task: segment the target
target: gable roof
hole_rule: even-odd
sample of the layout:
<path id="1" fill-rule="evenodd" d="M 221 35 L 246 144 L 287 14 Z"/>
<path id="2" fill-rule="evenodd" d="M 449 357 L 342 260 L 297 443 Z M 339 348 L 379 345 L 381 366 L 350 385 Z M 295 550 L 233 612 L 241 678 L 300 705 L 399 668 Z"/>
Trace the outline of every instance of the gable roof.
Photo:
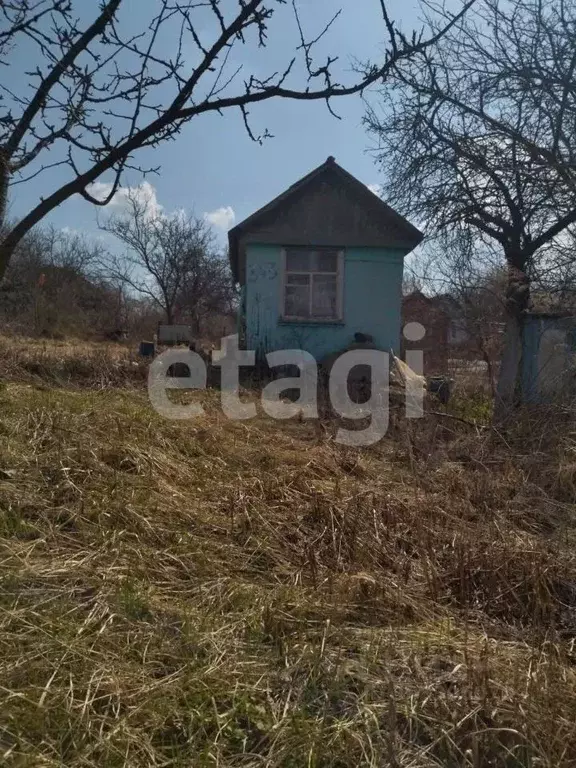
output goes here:
<path id="1" fill-rule="evenodd" d="M 420 289 L 416 289 L 408 293 L 403 295 L 402 300 L 403 303 L 407 303 L 416 300 L 421 301 L 427 304 L 432 304 L 432 298 L 423 293 Z"/>
<path id="2" fill-rule="evenodd" d="M 423 303 L 435 310 L 440 312 L 450 319 L 454 319 L 463 314 L 460 304 L 454 297 L 447 293 L 428 296 L 418 289 L 417 289 L 401 297 L 403 306 L 408 305 L 415 300 Z"/>
<path id="3" fill-rule="evenodd" d="M 272 230 L 275 221 L 307 194 L 312 194 L 326 184 L 345 190 L 348 199 L 364 209 L 374 225 L 344 241 L 342 231 L 334 233 L 334 238 L 340 238 L 338 242 L 313 242 L 311 233 L 299 232 L 290 237 L 285 225 L 281 234 L 285 245 L 334 245 L 349 246 L 358 245 L 397 248 L 407 254 L 420 243 L 423 237 L 421 232 L 374 193 L 366 186 L 329 157 L 326 161 L 299 180 L 278 196 L 229 231 L 229 257 L 234 280 L 242 282 L 245 256 L 244 247 L 246 242 L 255 241 L 265 242 L 264 237 L 257 238 L 256 233 L 272 221 Z"/>

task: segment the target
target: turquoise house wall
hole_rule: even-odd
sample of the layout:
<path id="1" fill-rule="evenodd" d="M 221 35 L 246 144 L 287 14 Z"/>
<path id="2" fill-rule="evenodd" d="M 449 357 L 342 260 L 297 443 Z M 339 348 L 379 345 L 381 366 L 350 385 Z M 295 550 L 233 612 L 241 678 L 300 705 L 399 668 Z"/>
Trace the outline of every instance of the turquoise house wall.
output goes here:
<path id="1" fill-rule="evenodd" d="M 280 245 L 249 244 L 246 250 L 246 281 L 245 288 L 246 348 L 264 352 L 282 349 L 303 349 L 309 352 L 318 360 L 331 353 L 342 349 L 354 341 L 354 333 L 359 332 L 372 335 L 377 346 L 385 350 L 393 349 L 398 354 L 400 337 L 401 293 L 403 270 L 403 252 L 394 249 L 353 247 L 344 250 L 343 307 L 343 322 L 333 323 L 286 322 L 281 320 L 281 283 L 282 249 Z"/>

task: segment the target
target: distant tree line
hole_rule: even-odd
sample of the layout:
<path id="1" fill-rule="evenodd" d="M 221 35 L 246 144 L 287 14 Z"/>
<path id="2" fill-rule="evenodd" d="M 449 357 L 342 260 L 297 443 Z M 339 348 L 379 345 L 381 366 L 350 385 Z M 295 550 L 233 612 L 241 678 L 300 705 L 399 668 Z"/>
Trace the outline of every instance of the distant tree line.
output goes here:
<path id="1" fill-rule="evenodd" d="M 152 215 L 142 203 L 132 198 L 124 215 L 107 218 L 100 226 L 117 239 L 119 248 L 115 247 L 114 238 L 95 237 L 51 227 L 38 227 L 26 235 L 19 244 L 4 279 L 0 283 L 0 324 L 5 330 L 33 336 L 88 338 L 106 340 L 119 340 L 127 338 L 151 338 L 160 322 L 188 324 L 198 340 L 214 340 L 234 328 L 236 297 L 227 259 L 218 252 L 210 227 L 204 220 L 180 214 L 174 216 Z"/>

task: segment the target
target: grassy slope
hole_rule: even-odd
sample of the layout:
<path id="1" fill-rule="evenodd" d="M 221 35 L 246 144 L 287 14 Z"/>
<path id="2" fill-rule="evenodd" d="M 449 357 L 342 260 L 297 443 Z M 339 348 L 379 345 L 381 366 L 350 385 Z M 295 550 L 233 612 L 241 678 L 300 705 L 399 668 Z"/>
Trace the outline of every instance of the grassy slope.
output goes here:
<path id="1" fill-rule="evenodd" d="M 228 422 L 218 413 L 216 392 L 205 393 L 206 416 L 192 423 L 169 423 L 152 413 L 141 390 L 61 390 L 8 382 L 0 392 L 0 763 L 18 766 L 460 766 L 576 766 L 576 670 L 570 644 L 576 628 L 576 576 L 573 521 L 574 472 L 570 443 L 562 447 L 552 470 L 541 471 L 529 452 L 513 457 L 501 447 L 446 434 L 439 426 L 409 440 L 404 433 L 360 454 L 338 446 L 318 423 Z"/>

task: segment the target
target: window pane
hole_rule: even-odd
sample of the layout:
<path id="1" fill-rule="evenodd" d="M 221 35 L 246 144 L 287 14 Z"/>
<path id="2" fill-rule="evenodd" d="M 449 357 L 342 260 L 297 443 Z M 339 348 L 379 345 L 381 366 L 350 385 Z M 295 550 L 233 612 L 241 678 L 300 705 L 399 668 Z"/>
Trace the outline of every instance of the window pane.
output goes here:
<path id="1" fill-rule="evenodd" d="M 310 271 L 311 265 L 311 253 L 304 250 L 295 249 L 291 250 L 288 250 L 286 256 L 286 266 L 288 272 L 303 272 Z"/>
<path id="2" fill-rule="evenodd" d="M 337 280 L 335 275 L 314 275 L 312 286 L 312 317 L 337 318 Z"/>
<path id="3" fill-rule="evenodd" d="M 297 286 L 287 285 L 285 291 L 285 315 L 289 317 L 309 317 L 309 304 L 310 290 L 308 286 Z"/>
<path id="4" fill-rule="evenodd" d="M 286 266 L 287 272 L 337 272 L 338 259 L 338 255 L 337 251 L 320 250 L 288 249 L 286 256 Z"/>
<path id="5" fill-rule="evenodd" d="M 314 271 L 325 272 L 337 272 L 337 253 L 329 251 L 317 251 L 314 255 Z"/>
<path id="6" fill-rule="evenodd" d="M 309 286 L 310 282 L 310 274 L 306 274 L 288 273 L 286 276 L 286 284 L 293 286 Z"/>

